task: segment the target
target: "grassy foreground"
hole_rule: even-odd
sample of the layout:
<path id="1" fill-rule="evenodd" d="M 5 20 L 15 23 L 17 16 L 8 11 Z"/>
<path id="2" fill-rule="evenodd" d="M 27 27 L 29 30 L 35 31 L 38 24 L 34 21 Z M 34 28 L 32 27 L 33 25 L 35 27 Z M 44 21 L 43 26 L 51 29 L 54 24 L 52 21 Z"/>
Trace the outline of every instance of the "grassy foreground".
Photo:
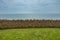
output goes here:
<path id="1" fill-rule="evenodd" d="M 10 29 L 0 30 L 0 40 L 60 40 L 60 28 L 28 28 L 24 29 Z"/>

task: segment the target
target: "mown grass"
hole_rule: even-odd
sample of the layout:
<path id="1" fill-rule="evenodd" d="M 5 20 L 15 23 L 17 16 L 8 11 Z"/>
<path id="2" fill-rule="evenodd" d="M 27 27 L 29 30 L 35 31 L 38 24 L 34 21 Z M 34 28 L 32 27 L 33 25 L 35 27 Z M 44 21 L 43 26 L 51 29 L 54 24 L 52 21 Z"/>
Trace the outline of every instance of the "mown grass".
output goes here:
<path id="1" fill-rule="evenodd" d="M 0 30 L 0 40 L 60 40 L 60 28 L 28 28 L 24 29 L 8 29 Z"/>

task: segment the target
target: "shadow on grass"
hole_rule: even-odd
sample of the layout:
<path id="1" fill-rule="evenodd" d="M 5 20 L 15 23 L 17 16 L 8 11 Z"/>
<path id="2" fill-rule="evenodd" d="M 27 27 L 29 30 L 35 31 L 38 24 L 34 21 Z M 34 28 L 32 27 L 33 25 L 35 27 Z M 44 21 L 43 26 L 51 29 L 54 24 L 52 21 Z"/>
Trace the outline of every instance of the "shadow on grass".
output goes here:
<path id="1" fill-rule="evenodd" d="M 0 30 L 4 30 L 11 29 L 26 29 L 37 28 L 60 28 L 60 26 L 42 26 L 38 27 L 36 26 L 34 27 L 21 27 L 17 28 L 19 27 L 15 28 L 0 28 Z"/>

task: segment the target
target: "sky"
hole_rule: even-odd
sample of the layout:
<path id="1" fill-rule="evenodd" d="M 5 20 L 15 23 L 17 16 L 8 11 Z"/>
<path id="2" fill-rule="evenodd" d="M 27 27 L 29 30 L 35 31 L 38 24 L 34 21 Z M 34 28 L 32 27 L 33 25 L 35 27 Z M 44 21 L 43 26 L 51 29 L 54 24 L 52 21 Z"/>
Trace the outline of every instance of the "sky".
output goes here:
<path id="1" fill-rule="evenodd" d="M 60 14 L 60 0 L 0 0 L 0 14 Z"/>

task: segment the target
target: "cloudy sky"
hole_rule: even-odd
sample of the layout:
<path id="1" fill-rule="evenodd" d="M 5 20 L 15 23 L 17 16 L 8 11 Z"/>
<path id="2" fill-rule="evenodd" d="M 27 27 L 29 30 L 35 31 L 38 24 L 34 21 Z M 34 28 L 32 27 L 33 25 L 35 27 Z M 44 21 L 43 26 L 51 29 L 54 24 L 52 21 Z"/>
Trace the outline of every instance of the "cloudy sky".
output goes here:
<path id="1" fill-rule="evenodd" d="M 60 11 L 60 0 L 0 0 L 0 14 L 38 14 L 36 13 L 41 14 L 57 14 L 58 13 L 59 15 Z"/>

